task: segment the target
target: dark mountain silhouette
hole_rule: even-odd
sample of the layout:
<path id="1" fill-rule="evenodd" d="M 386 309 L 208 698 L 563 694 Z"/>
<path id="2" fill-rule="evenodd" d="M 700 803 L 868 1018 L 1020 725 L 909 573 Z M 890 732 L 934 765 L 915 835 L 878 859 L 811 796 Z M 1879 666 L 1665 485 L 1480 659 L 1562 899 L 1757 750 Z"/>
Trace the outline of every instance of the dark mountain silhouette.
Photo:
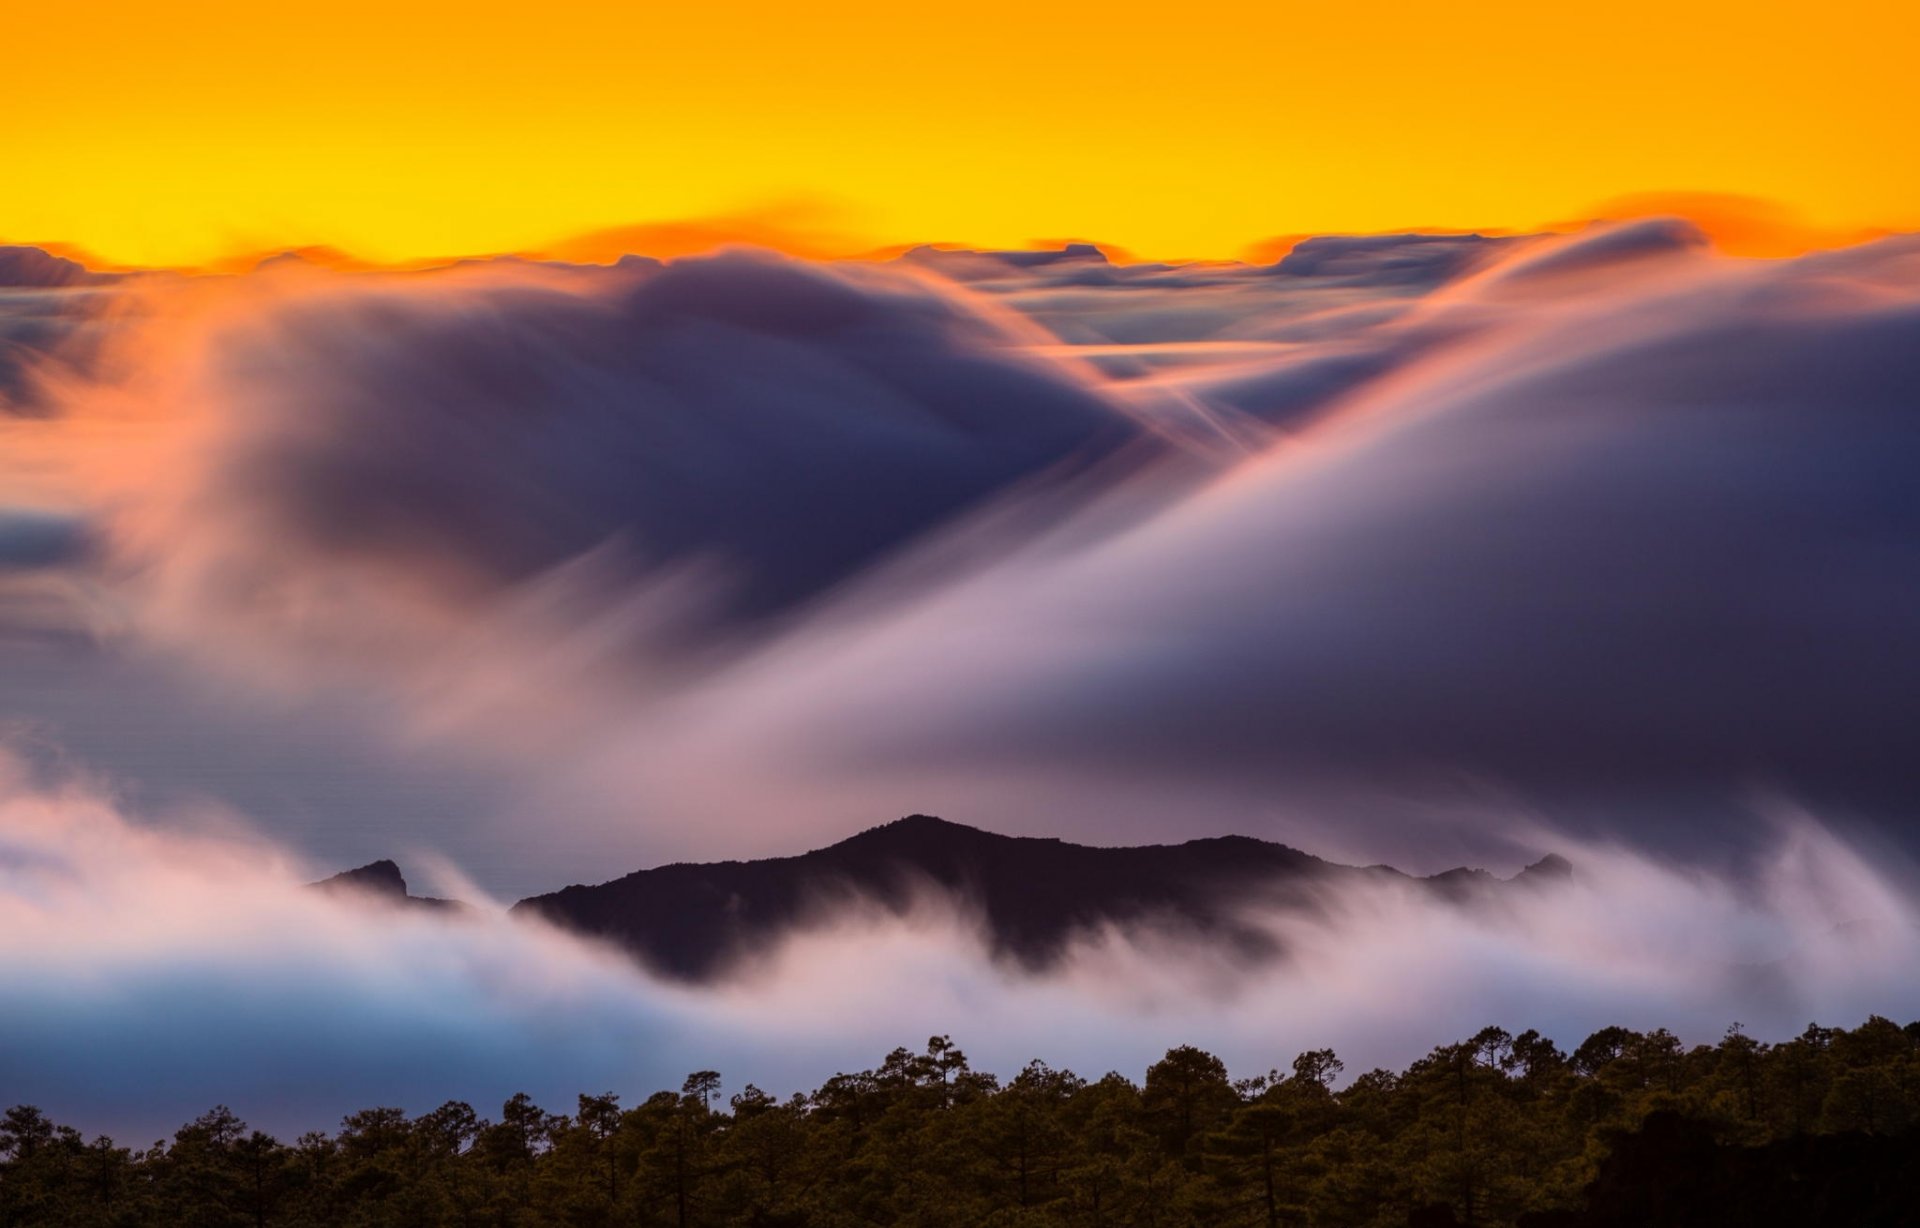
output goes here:
<path id="1" fill-rule="evenodd" d="M 391 860 L 381 859 L 360 867 L 345 871 L 311 884 L 311 888 L 332 894 L 353 894 L 400 906 L 448 911 L 464 909 L 466 905 L 462 901 L 412 895 L 398 865 Z"/>
<path id="2" fill-rule="evenodd" d="M 1572 873 L 1564 859 L 1550 856 L 1509 881 L 1466 868 L 1419 880 L 1385 866 L 1358 868 L 1331 863 L 1284 845 L 1236 835 L 1163 846 L 1091 847 L 1048 838 L 1011 837 L 917 814 L 798 856 L 753 861 L 666 865 L 595 886 L 577 885 L 519 902 L 513 912 L 535 915 L 569 930 L 612 941 L 658 972 L 692 981 L 711 978 L 794 930 L 821 922 L 852 905 L 903 916 L 930 891 L 947 893 L 977 911 L 993 954 L 1037 971 L 1058 959 L 1076 934 L 1107 926 L 1193 933 L 1253 961 L 1279 955 L 1273 934 L 1246 918 L 1247 905 L 1268 905 L 1300 910 L 1321 908 L 1324 889 L 1354 881 L 1396 879 L 1463 903 L 1518 886 L 1553 883 Z"/>

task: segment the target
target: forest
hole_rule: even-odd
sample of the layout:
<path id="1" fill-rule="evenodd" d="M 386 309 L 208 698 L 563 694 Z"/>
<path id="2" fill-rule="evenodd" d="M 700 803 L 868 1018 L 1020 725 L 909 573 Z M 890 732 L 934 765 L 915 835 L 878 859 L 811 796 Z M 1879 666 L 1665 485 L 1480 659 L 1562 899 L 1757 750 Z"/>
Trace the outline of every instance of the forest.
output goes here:
<path id="1" fill-rule="evenodd" d="M 1396 1071 L 1374 1070 L 1349 1078 L 1334 1050 L 1301 1053 L 1287 1069 L 1236 1079 L 1214 1055 L 1186 1045 L 1170 1051 L 1137 1081 L 1115 1072 L 1093 1080 L 1035 1061 L 1007 1080 L 976 1069 L 946 1036 L 782 1101 L 747 1083 L 728 1096 L 721 1074 L 706 1070 L 632 1105 L 613 1094 L 581 1095 L 570 1113 L 550 1112 L 518 1094 L 490 1117 L 456 1101 L 411 1118 L 399 1108 L 369 1108 L 346 1117 L 337 1129 L 279 1141 L 218 1107 L 148 1146 L 89 1138 L 28 1105 L 9 1108 L 0 1124 L 0 1225 L 499 1228 L 522 1225 L 803 1228 L 904 1225 L 916 1228 L 1182 1228 L 1217 1225 L 1275 1228 L 1439 1228 L 1465 1224 L 1532 1228 L 1654 1228 L 1724 1224 L 1860 1228 L 1912 1224 L 1920 1188 L 1920 1027 L 1875 1016 L 1853 1029 L 1812 1026 L 1785 1043 L 1760 1043 L 1735 1024 L 1717 1044 L 1687 1047 L 1668 1030 L 1600 1029 L 1568 1053 L 1537 1033 L 1488 1028 Z"/>

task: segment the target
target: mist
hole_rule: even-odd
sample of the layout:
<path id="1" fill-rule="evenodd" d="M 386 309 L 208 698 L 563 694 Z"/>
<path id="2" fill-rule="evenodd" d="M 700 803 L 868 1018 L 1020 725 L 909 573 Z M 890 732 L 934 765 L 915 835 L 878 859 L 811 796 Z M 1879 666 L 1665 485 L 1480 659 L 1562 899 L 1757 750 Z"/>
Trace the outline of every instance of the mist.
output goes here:
<path id="1" fill-rule="evenodd" d="M 129 1142 L 157 1136 L 217 1102 L 286 1137 L 377 1103 L 420 1112 L 457 1097 L 487 1111 L 518 1090 L 560 1110 L 580 1091 L 617 1091 L 632 1103 L 700 1068 L 780 1093 L 811 1088 L 835 1072 L 869 1068 L 894 1047 L 951 1034 L 982 1068 L 1010 1075 L 1034 1056 L 1094 1076 L 1112 1068 L 1135 1078 L 1173 1044 L 1200 1044 L 1246 1074 L 1284 1066 L 1301 1050 L 1336 1046 L 1351 1073 L 1400 1064 L 1489 1024 L 1539 1028 L 1568 1048 L 1602 1025 L 1675 1028 L 1686 1042 L 1712 1042 L 1736 1019 L 1761 1039 L 1795 1035 L 1806 1023 L 1920 1009 L 1904 973 L 1920 950 L 1908 886 L 1803 815 L 1774 814 L 1777 838 L 1761 873 L 1742 882 L 1677 871 L 1620 848 L 1577 847 L 1573 881 L 1504 897 L 1495 909 L 1461 909 L 1402 883 L 1337 891 L 1312 912 L 1248 913 L 1288 951 L 1280 963 L 1244 962 L 1155 925 L 1082 933 L 1055 971 L 1040 976 L 990 958 L 966 899 L 930 893 L 906 921 L 850 908 L 788 937 L 724 983 L 701 989 L 655 980 L 615 953 L 503 913 L 444 862 L 414 877 L 476 905 L 452 918 L 304 888 L 314 869 L 228 813 L 178 814 L 166 828 L 125 817 L 102 790 L 79 781 L 49 793 L 10 772 L 0 803 L 0 970 L 8 989 L 0 1023 L 0 1079 L 9 1097 Z"/>

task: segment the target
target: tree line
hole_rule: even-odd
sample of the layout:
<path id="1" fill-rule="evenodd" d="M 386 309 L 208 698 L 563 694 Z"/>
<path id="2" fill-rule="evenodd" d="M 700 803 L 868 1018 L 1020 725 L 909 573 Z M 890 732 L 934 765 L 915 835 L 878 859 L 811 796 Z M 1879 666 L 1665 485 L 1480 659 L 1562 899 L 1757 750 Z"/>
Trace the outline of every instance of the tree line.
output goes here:
<path id="1" fill-rule="evenodd" d="M 1786 1043 L 1760 1043 L 1734 1025 L 1717 1044 L 1686 1047 L 1671 1032 L 1602 1028 L 1569 1053 L 1538 1033 L 1494 1029 L 1434 1050 L 1402 1071 L 1372 1070 L 1349 1080 L 1333 1050 L 1303 1052 L 1286 1069 L 1235 1080 L 1217 1057 L 1188 1045 L 1171 1050 L 1136 1082 L 1115 1072 L 1093 1081 L 1037 1061 L 1007 1080 L 978 1070 L 946 1036 L 782 1101 L 749 1084 L 729 1096 L 712 1070 L 628 1106 L 615 1094 L 581 1095 L 571 1114 L 551 1113 L 519 1094 L 490 1118 L 457 1101 L 411 1118 L 399 1108 L 369 1108 L 346 1117 L 337 1129 L 282 1142 L 218 1107 L 147 1147 L 128 1147 L 57 1124 L 33 1106 L 11 1107 L 0 1121 L 0 1226 L 543 1228 L 854 1228 L 860 1226 L 1055 1228 L 1438 1228 L 1458 1224 L 1551 1228 L 1639 1228 L 1720 1223 L 1869 1226 L 1910 1223 L 1920 1192 L 1920 1029 L 1874 1017 L 1852 1030 L 1814 1026 Z"/>

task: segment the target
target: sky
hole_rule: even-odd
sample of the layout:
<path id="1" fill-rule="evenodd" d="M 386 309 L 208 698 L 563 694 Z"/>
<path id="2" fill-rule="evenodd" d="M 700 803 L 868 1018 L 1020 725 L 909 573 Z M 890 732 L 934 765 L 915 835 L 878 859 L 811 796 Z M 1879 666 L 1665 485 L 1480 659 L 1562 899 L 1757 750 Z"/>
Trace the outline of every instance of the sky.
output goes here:
<path id="1" fill-rule="evenodd" d="M 286 246 L 325 245 L 384 262 L 489 252 L 566 250 L 583 235 L 650 224 L 640 244 L 670 256 L 693 235 L 735 234 L 812 255 L 931 240 L 1009 247 L 1068 237 L 1093 238 L 1151 258 L 1231 257 L 1277 236 L 1440 227 L 1529 230 L 1686 194 L 1742 198 L 1768 220 L 1760 246 L 1793 249 L 1919 224 L 1920 170 L 1903 153 L 1920 113 L 1905 54 L 1920 35 L 1920 15 L 1893 0 L 1767 4 L 1638 0 L 1604 6 L 1405 3 L 824 5 L 724 4 L 291 3 L 190 0 L 170 6 L 32 6 L 12 16 L 0 107 L 8 155 L 0 174 L 0 239 L 74 244 L 106 262 L 195 265 Z"/>

